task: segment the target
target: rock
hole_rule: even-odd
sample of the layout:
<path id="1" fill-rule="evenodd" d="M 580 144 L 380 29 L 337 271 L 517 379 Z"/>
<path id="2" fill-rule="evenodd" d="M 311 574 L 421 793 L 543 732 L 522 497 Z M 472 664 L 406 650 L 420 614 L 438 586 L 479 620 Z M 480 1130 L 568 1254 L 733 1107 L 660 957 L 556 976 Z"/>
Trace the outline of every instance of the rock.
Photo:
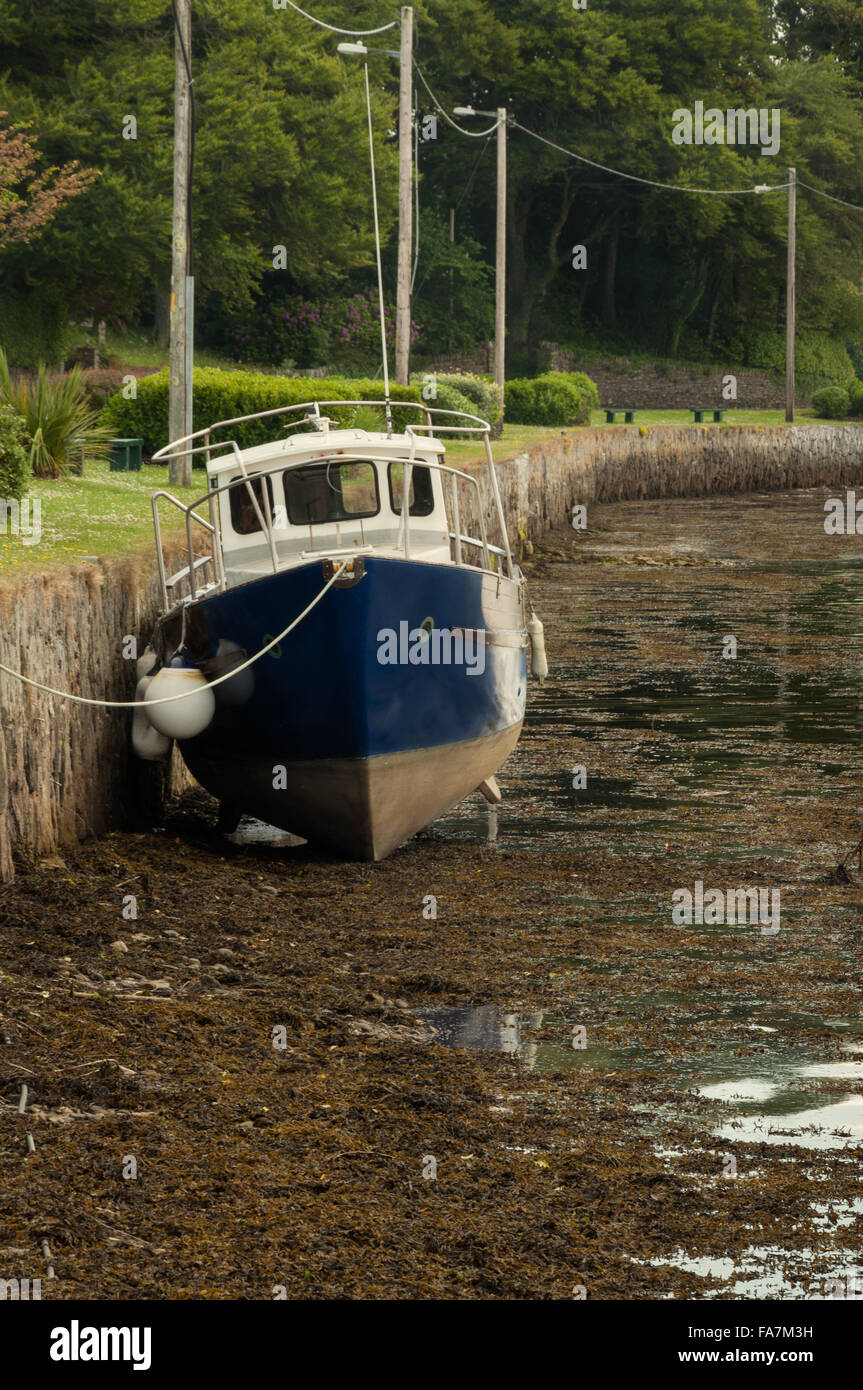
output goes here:
<path id="1" fill-rule="evenodd" d="M 223 959 L 233 959 L 236 953 L 230 948 L 226 947 L 218 948 L 214 953 L 217 956 Z"/>
<path id="2" fill-rule="evenodd" d="M 159 980 L 153 980 L 146 982 L 146 986 L 152 994 L 159 996 L 166 997 L 173 994 L 173 987 L 168 980 L 163 979 Z"/>
<path id="3" fill-rule="evenodd" d="M 113 952 L 119 954 L 128 953 L 128 947 L 124 940 L 119 939 L 112 942 L 109 949 Z"/>

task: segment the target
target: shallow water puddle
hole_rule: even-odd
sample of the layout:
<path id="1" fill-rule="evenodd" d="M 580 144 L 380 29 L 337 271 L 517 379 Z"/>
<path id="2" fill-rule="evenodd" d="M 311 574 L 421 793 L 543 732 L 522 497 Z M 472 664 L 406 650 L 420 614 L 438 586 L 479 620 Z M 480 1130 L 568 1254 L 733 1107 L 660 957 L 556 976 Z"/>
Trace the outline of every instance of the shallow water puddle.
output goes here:
<path id="1" fill-rule="evenodd" d="M 524 1014 L 504 1013 L 494 1005 L 446 1008 L 427 1011 L 419 1015 L 429 1029 L 428 1042 L 452 1048 L 486 1049 L 516 1056 L 530 1069 L 547 1072 L 568 1072 L 585 1066 L 609 1070 L 634 1066 L 637 1050 L 589 1046 L 577 1049 L 546 1041 L 536 1041 L 525 1035 L 526 1030 L 542 1028 L 546 1016 L 541 1012 Z"/>
<path id="2" fill-rule="evenodd" d="M 817 1253 L 810 1248 L 791 1250 L 776 1246 L 750 1246 L 737 1257 L 691 1256 L 679 1248 L 664 1256 L 643 1260 L 633 1257 L 633 1263 L 647 1264 L 655 1268 L 674 1268 L 703 1280 L 719 1281 L 721 1288 L 702 1287 L 697 1289 L 697 1297 L 707 1299 L 729 1296 L 744 1299 L 819 1300 L 836 1297 L 839 1289 L 863 1288 L 859 1251 L 847 1249 Z"/>

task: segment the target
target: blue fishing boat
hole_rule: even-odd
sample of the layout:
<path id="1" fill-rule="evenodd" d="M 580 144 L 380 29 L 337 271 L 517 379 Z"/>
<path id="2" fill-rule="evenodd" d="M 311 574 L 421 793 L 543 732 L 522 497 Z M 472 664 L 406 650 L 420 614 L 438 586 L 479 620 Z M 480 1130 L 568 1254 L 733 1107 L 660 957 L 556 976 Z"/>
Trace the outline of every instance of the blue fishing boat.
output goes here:
<path id="1" fill-rule="evenodd" d="M 378 861 L 477 788 L 493 803 L 501 797 L 493 776 L 517 743 L 526 710 L 528 645 L 533 634 L 535 669 L 545 675 L 540 624 L 534 618 L 531 635 L 523 576 L 512 556 L 492 458 L 488 423 L 419 403 L 311 402 L 215 424 L 164 447 L 153 459 L 203 453 L 209 488 L 188 507 L 164 490 L 154 495 L 153 508 L 164 608 L 141 666 L 133 742 L 142 757 L 164 757 L 173 739 L 195 778 L 219 800 L 221 828 L 232 830 L 243 812 L 345 856 Z M 179 573 L 167 576 L 160 530 L 160 506 L 167 502 L 184 513 L 189 552 Z M 472 434 L 485 445 L 485 471 L 464 471 L 447 465 L 442 434 Z M 229 432 L 265 416 L 288 428 L 270 443 L 241 450 Z M 386 417 L 379 431 L 351 426 L 376 406 Z M 491 499 L 500 546 L 489 542 L 484 520 L 486 494 Z M 463 534 L 467 493 L 480 535 Z M 196 553 L 191 536 L 195 522 L 207 539 Z"/>

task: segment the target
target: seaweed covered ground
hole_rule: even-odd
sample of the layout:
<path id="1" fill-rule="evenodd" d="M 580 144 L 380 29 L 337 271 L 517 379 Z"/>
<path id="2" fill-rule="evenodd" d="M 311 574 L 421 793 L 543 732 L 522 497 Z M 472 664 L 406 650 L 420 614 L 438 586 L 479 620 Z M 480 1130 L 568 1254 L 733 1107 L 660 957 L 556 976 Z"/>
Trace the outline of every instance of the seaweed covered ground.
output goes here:
<path id="1" fill-rule="evenodd" d="M 154 834 L 117 834 L 40 861 L 26 860 L 0 896 L 0 1278 L 46 1277 L 45 1239 L 56 1276 L 42 1291 L 52 1299 L 556 1299 L 819 1298 L 860 1272 L 858 1146 L 863 1136 L 860 633 L 863 578 L 856 538 L 825 534 L 823 493 L 592 506 L 586 532 L 554 533 L 528 562 L 533 602 L 546 623 L 552 676 L 533 691 L 523 741 L 499 777 L 505 798 L 495 825 L 475 797 L 379 865 L 344 864 L 301 846 L 217 836 L 213 802 L 193 793 Z M 782 921 L 674 924 L 673 893 L 708 888 L 779 890 Z"/>

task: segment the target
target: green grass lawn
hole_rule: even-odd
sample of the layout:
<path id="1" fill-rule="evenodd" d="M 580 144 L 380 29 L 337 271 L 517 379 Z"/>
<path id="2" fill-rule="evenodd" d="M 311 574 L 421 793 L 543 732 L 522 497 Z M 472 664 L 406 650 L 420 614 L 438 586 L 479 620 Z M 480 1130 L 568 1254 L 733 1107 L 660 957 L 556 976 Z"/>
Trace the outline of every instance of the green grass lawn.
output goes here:
<path id="1" fill-rule="evenodd" d="M 193 500 L 207 491 L 204 471 L 196 472 L 192 489 L 168 487 L 166 466 L 145 465 L 140 472 L 110 472 L 108 463 L 87 463 L 82 478 L 67 473 L 57 480 L 34 479 L 31 490 L 31 515 L 34 500 L 41 504 L 41 537 L 37 543 L 25 544 L 29 538 L 19 534 L 9 534 L 9 523 L 0 533 L 0 582 L 23 574 L 80 562 L 86 557 L 103 557 L 154 551 L 150 495 L 164 487 L 186 502 Z M 174 521 L 168 504 L 161 504 L 164 535 L 182 535 L 183 525 Z"/>
<path id="2" fill-rule="evenodd" d="M 777 426 L 785 424 L 785 410 L 736 410 L 728 407 L 724 426 Z M 694 425 L 692 410 L 644 410 L 635 411 L 635 423 L 628 428 L 636 428 L 640 425 L 647 427 L 658 425 Z M 859 424 L 854 420 L 829 420 L 817 418 L 811 408 L 796 411 L 795 424 Z M 606 424 L 604 410 L 592 411 L 591 425 L 610 429 L 626 428 L 620 420 L 613 425 Z M 704 423 L 711 428 L 722 428 L 711 421 Z"/>

